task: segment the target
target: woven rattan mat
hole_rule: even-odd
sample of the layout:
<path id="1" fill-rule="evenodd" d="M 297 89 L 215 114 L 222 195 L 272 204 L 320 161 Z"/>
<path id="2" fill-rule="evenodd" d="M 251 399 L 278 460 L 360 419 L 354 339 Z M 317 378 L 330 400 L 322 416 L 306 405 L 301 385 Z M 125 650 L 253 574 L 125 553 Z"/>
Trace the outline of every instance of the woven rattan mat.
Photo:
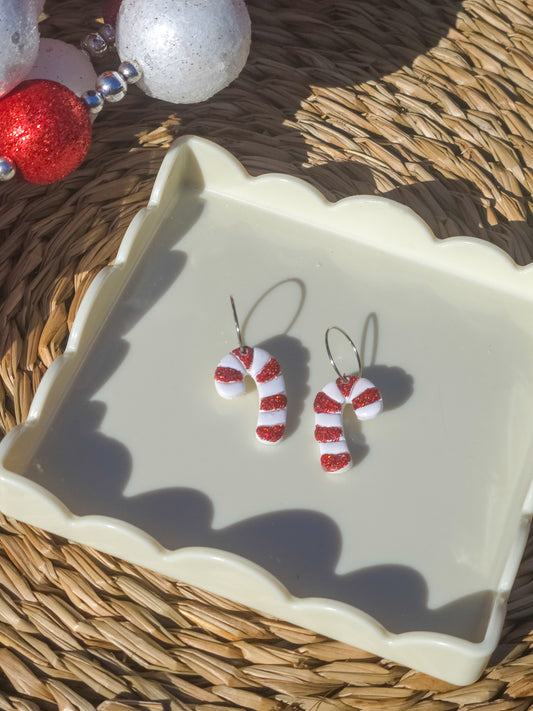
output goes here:
<path id="1" fill-rule="evenodd" d="M 0 424 L 5 432 L 26 418 L 32 396 L 47 366 L 61 353 L 80 299 L 99 270 L 112 261 L 129 220 L 146 202 L 167 146 L 177 135 L 195 134 L 212 139 L 232 151 L 253 174 L 276 170 L 305 178 L 333 200 L 356 193 L 379 193 L 408 205 L 424 217 L 438 237 L 471 234 L 497 243 L 521 265 L 533 260 L 531 200 L 533 153 L 533 3 L 521 0 L 249 0 L 254 32 L 250 62 L 237 82 L 205 104 L 181 108 L 151 100 L 134 90 L 123 103 L 108 108 L 95 124 L 93 148 L 83 166 L 63 183 L 45 188 L 13 183 L 0 189 Z M 523 710 L 533 702 L 533 544 L 530 540 L 511 598 L 501 643 L 490 667 L 477 684 L 458 689 L 367 653 L 339 644 L 13 521 L 0 518 L 0 709 L 213 709 L 242 708 L 264 711 L 285 708 L 327 711 L 362 709 L 445 711 L 450 709 Z M 94 0 L 49 0 L 41 34 L 77 43 L 94 23 L 101 6 Z M 138 417 L 156 416 L 138 404 Z"/>

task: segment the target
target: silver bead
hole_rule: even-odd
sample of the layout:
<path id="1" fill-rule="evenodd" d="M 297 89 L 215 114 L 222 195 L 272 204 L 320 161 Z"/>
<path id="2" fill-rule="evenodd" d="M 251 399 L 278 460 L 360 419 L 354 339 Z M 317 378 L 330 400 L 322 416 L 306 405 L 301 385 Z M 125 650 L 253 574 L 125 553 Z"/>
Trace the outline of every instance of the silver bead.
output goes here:
<path id="1" fill-rule="evenodd" d="M 108 48 L 107 42 L 105 40 L 98 32 L 92 32 L 85 37 L 81 43 L 81 48 L 87 52 L 91 57 L 96 58 L 103 56 L 107 52 Z"/>
<path id="2" fill-rule="evenodd" d="M 126 82 L 118 72 L 114 71 L 105 71 L 97 77 L 96 84 L 96 91 L 103 96 L 106 101 L 114 103 L 119 101 L 124 98 L 127 92 L 127 86 Z"/>
<path id="3" fill-rule="evenodd" d="M 9 181 L 15 176 L 16 170 L 14 163 L 10 159 L 6 157 L 0 157 L 0 182 Z"/>
<path id="4" fill-rule="evenodd" d="M 113 45 L 115 41 L 115 29 L 112 24 L 106 23 L 100 27 L 99 33 L 108 45 Z"/>
<path id="5" fill-rule="evenodd" d="M 94 90 L 88 90 L 82 94 L 81 98 L 84 102 L 88 108 L 89 112 L 92 116 L 99 114 L 102 109 L 104 105 L 104 97 L 98 92 Z"/>
<path id="6" fill-rule="evenodd" d="M 142 72 L 138 64 L 133 60 L 131 61 L 125 61 L 120 64 L 118 68 L 118 71 L 128 84 L 134 84 L 140 80 L 142 75 Z"/>

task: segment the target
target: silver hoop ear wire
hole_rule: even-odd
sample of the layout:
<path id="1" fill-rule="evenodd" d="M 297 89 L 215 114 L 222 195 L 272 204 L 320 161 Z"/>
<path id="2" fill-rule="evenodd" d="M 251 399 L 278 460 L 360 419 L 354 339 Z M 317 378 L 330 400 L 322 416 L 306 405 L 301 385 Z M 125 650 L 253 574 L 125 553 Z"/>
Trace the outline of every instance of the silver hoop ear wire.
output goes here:
<path id="1" fill-rule="evenodd" d="M 356 345 L 347 333 L 339 327 L 335 326 L 328 328 L 325 334 L 325 346 L 328 357 L 333 368 L 339 377 L 343 382 L 347 382 L 348 378 L 346 374 L 341 374 L 332 355 L 329 343 L 329 333 L 333 330 L 337 330 L 349 341 L 356 356 L 358 365 L 357 378 L 362 377 L 362 365 L 359 353 Z"/>
<path id="2" fill-rule="evenodd" d="M 241 331 L 237 314 L 234 300 L 232 296 L 230 296 L 230 299 L 233 312 L 234 321 L 235 329 L 237 334 L 239 345 L 239 349 L 241 353 L 245 353 L 245 347 L 241 333 Z"/>

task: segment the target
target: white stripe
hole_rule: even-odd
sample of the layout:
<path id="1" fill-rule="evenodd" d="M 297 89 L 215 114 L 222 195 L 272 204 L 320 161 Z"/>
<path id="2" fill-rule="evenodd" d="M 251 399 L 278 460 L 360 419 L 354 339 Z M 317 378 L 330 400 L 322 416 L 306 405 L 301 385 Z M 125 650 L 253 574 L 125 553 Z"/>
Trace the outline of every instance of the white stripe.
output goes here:
<path id="1" fill-rule="evenodd" d="M 320 453 L 321 455 L 326 454 L 337 454 L 348 453 L 347 446 L 345 440 L 338 441 L 340 442 L 335 442 L 319 443 Z"/>
<path id="2" fill-rule="evenodd" d="M 327 427 L 338 427 L 342 428 L 342 412 L 340 413 L 315 413 L 315 424 L 320 426 Z"/>
<path id="3" fill-rule="evenodd" d="M 253 358 L 252 363 L 248 371 L 251 376 L 255 379 L 255 377 L 271 359 L 272 357 L 269 353 L 262 349 L 258 348 L 253 348 Z"/>
<path id="4" fill-rule="evenodd" d="M 355 409 L 356 416 L 360 420 L 368 420 L 373 418 L 380 414 L 383 408 L 383 402 L 380 397 L 380 400 L 374 402 L 364 406 Z"/>
<path id="5" fill-rule="evenodd" d="M 285 392 L 285 385 L 283 376 L 279 375 L 271 380 L 264 383 L 256 383 L 258 389 L 259 397 L 262 399 L 269 396 L 274 395 Z"/>
<path id="6" fill-rule="evenodd" d="M 266 427 L 283 424 L 284 425 L 286 421 L 286 409 L 282 410 L 277 410 L 265 412 L 260 411 L 258 415 L 257 427 L 268 426 Z"/>
<path id="7" fill-rule="evenodd" d="M 232 399 L 244 393 L 245 389 L 245 385 L 243 381 L 228 383 L 220 382 L 215 379 L 215 386 L 218 394 L 225 399 Z"/>
<path id="8" fill-rule="evenodd" d="M 332 399 L 340 403 L 344 404 L 346 401 L 344 395 L 340 391 L 335 381 L 332 381 L 325 386 L 322 391 L 323 392 Z"/>

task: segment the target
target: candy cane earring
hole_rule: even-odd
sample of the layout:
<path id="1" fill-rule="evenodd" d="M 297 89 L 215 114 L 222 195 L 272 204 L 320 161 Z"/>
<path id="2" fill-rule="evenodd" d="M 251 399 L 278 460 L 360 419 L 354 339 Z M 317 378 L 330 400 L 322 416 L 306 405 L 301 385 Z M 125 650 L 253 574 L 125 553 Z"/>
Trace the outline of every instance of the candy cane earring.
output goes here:
<path id="1" fill-rule="evenodd" d="M 285 392 L 285 386 L 279 363 L 267 352 L 259 348 L 250 348 L 244 344 L 242 337 L 233 297 L 230 297 L 239 346 L 222 358 L 215 371 L 215 386 L 218 393 L 225 399 L 231 399 L 245 393 L 244 375 L 248 374 L 252 377 L 257 387 L 260 401 L 258 419 L 256 429 L 256 436 L 259 441 L 268 444 L 275 444 L 281 440 L 285 431 L 287 398 Z"/>
<path id="2" fill-rule="evenodd" d="M 353 466 L 345 439 L 342 418 L 344 404 L 351 403 L 359 420 L 370 419 L 378 415 L 383 409 L 383 403 L 379 390 L 368 380 L 362 377 L 362 365 L 358 350 L 351 338 L 340 327 L 334 326 L 327 329 L 325 336 L 325 346 L 330 362 L 338 377 L 335 381 L 329 383 L 317 394 L 314 402 L 315 420 L 315 439 L 319 444 L 322 468 L 327 472 L 338 473 L 346 470 Z M 329 344 L 329 332 L 335 329 L 346 337 L 352 347 L 357 359 L 358 368 L 357 375 L 348 376 L 340 372 L 332 355 Z"/>

